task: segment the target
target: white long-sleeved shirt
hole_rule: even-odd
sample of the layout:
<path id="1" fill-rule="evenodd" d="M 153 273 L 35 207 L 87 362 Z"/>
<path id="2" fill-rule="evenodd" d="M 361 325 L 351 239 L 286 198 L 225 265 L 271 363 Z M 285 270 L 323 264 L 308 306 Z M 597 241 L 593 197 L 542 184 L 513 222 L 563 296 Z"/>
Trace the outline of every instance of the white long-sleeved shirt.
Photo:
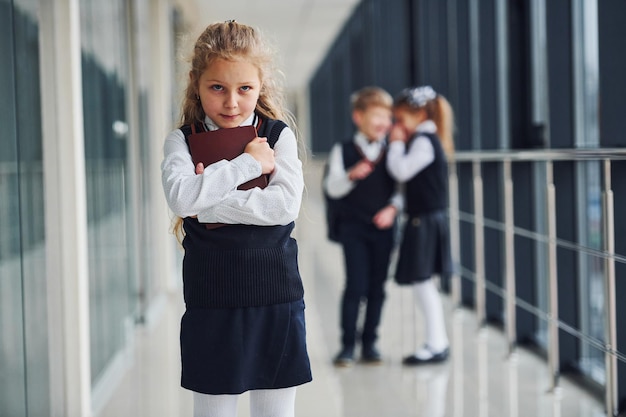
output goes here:
<path id="1" fill-rule="evenodd" d="M 435 157 L 434 149 L 428 137 L 419 134 L 420 132 L 436 134 L 437 130 L 435 123 L 431 120 L 426 120 L 417 126 L 416 131 L 418 135 L 411 143 L 408 152 L 405 152 L 406 148 L 406 144 L 401 141 L 395 141 L 390 143 L 387 159 L 387 168 L 391 176 L 399 182 L 405 182 L 411 179 L 434 161 Z"/>
<path id="2" fill-rule="evenodd" d="M 332 148 L 329 155 L 328 165 L 328 172 L 323 185 L 329 196 L 336 199 L 344 197 L 356 186 L 357 182 L 349 179 L 348 172 L 344 166 L 343 157 L 342 143 L 336 143 Z M 363 133 L 357 132 L 354 136 L 354 142 L 361 150 L 366 158 L 370 161 L 374 162 L 380 157 L 380 153 L 384 150 L 385 140 L 375 141 L 369 141 Z M 403 203 L 401 192 L 396 191 L 392 196 L 389 203 L 393 205 L 401 212 Z"/>
<path id="3" fill-rule="evenodd" d="M 268 226 L 288 224 L 296 219 L 299 213 L 304 185 L 301 160 L 298 159 L 297 142 L 293 131 L 287 127 L 281 133 L 274 147 L 275 165 L 267 187 L 263 189 L 237 190 L 237 186 L 261 175 L 262 171 L 261 164 L 246 152 L 230 161 L 222 160 L 205 167 L 203 174 L 197 175 L 182 131 L 177 129 L 169 133 L 164 142 L 164 158 L 161 164 L 162 182 L 167 202 L 173 213 L 180 217 L 197 216 L 199 221 L 205 223 L 245 224 Z M 204 122 L 211 131 L 218 127 L 207 117 Z M 241 125 L 251 125 L 255 119 L 254 113 Z"/>

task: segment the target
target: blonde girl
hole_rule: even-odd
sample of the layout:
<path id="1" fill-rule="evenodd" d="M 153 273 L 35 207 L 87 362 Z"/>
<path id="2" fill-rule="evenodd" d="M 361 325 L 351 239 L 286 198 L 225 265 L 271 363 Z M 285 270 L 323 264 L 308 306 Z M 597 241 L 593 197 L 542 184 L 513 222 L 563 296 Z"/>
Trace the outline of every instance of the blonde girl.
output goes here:
<path id="1" fill-rule="evenodd" d="M 169 134 L 165 140 L 162 167 L 162 182 L 168 206 L 178 218 L 177 227 L 183 238 L 183 285 L 186 309 L 181 321 L 182 387 L 193 391 L 195 417 L 236 417 L 239 394 L 250 390 L 250 416 L 293 417 L 296 387 L 312 380 L 305 340 L 303 288 L 297 265 L 297 245 L 291 234 L 300 207 L 303 189 L 302 165 L 298 157 L 296 139 L 293 131 L 280 120 L 287 118 L 275 75 L 273 56 L 257 30 L 234 21 L 209 25 L 195 42 L 182 110 L 182 126 Z M 250 141 L 241 155 L 229 161 L 222 160 L 207 166 L 194 166 L 186 140 L 193 123 L 196 129 L 213 130 L 255 125 L 259 136 Z M 268 187 L 239 190 L 238 186 L 263 174 L 269 175 Z M 221 223 L 223 227 L 208 229 L 204 223 Z M 277 131 L 274 141 L 267 139 Z"/>
<path id="2" fill-rule="evenodd" d="M 445 277 L 452 273 L 449 230 L 447 214 L 448 202 L 448 188 L 447 155 L 451 157 L 453 150 L 453 113 L 448 101 L 429 86 L 406 88 L 395 98 L 393 110 L 395 122 L 390 134 L 390 145 L 388 153 L 387 167 L 392 177 L 404 184 L 406 220 L 394 279 L 399 285 L 412 285 L 416 304 L 420 305 L 425 326 L 425 342 L 421 345 L 417 344 L 414 352 L 402 359 L 406 366 L 445 361 L 449 355 L 449 345 L 440 295 L 432 278 L 435 274 Z"/>

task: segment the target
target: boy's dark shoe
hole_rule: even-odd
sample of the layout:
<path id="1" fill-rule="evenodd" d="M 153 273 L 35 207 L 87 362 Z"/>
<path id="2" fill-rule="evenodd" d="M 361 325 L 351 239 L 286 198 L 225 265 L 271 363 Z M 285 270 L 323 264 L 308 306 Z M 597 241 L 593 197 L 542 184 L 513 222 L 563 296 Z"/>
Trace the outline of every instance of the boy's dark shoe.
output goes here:
<path id="1" fill-rule="evenodd" d="M 382 358 L 380 353 L 375 346 L 369 346 L 363 348 L 361 358 L 361 362 L 372 365 L 377 365 L 382 363 Z"/>
<path id="2" fill-rule="evenodd" d="M 421 352 L 428 352 L 425 354 L 415 355 L 411 355 L 404 358 L 402 362 L 404 365 L 413 366 L 425 364 L 439 363 L 443 362 L 447 360 L 449 356 L 449 346 L 441 351 L 437 352 L 433 352 L 426 346 Z"/>
<path id="3" fill-rule="evenodd" d="M 333 364 L 337 367 L 347 367 L 351 366 L 354 362 L 354 347 L 344 347 L 336 356 L 333 361 Z"/>

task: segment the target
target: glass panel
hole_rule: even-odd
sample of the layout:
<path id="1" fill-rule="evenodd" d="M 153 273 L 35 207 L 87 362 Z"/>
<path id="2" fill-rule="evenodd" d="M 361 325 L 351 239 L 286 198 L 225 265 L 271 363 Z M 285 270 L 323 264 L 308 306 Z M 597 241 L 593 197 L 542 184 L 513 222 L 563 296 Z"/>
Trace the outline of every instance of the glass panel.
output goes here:
<path id="1" fill-rule="evenodd" d="M 131 287 L 130 260 L 132 247 L 129 243 L 127 184 L 126 117 L 127 52 L 126 3 L 122 0 L 107 2 L 84 0 L 81 4 L 81 26 L 86 180 L 88 225 L 92 382 L 97 381 L 113 358 L 125 345 L 125 321 L 131 314 Z"/>
<path id="2" fill-rule="evenodd" d="M 0 68 L 0 123 L 4 132 L 0 136 L 0 202 L 0 335 L 0 400 L 3 415 L 20 416 L 46 414 L 49 409 L 49 390 L 47 336 L 47 326 L 39 325 L 46 320 L 45 251 L 41 128 L 40 123 L 39 54 L 37 12 L 38 0 L 21 0 L 12 2 L 0 0 L 0 54 L 3 58 Z"/>
<path id="3" fill-rule="evenodd" d="M 15 86 L 18 155 L 19 197 L 21 248 L 21 256 L 24 302 L 24 336 L 26 351 L 26 386 L 28 415 L 46 415 L 49 411 L 49 388 L 47 326 L 41 324 L 46 323 L 47 315 L 46 277 L 45 270 L 45 231 L 42 139 L 40 108 L 39 53 L 38 0 L 15 0 L 14 27 L 16 61 Z"/>
<path id="4" fill-rule="evenodd" d="M 600 144 L 599 115 L 599 76 L 598 15 L 597 2 L 574 0 L 572 5 L 574 48 L 573 61 L 575 102 L 575 147 L 597 148 Z M 580 326 L 583 333 L 599 341 L 604 341 L 604 267 L 602 258 L 581 252 L 578 257 L 579 267 L 580 307 Z M 579 164 L 577 174 L 577 190 L 579 198 L 578 229 L 580 244 L 591 249 L 602 250 L 602 213 L 600 167 L 598 162 L 587 162 Z M 604 384 L 605 379 L 604 356 L 603 352 L 581 341 L 580 369 L 595 381 Z"/>
<path id="5" fill-rule="evenodd" d="M 599 60 L 598 33 L 598 15 L 597 2 L 593 1 L 575 0 L 572 3 L 574 60 L 573 64 L 575 101 L 575 139 L 577 147 L 598 147 L 599 143 Z"/>
<path id="6" fill-rule="evenodd" d="M 21 264 L 21 238 L 19 228 L 19 188 L 16 119 L 15 81 L 14 16 L 12 2 L 0 0 L 0 54 L 3 58 L 0 62 L 0 99 L 0 124 L 2 131 L 0 138 L 0 210 L 0 335 L 0 403 L 4 412 L 13 416 L 26 416 L 26 384 L 24 335 L 23 300 Z"/>
<path id="7" fill-rule="evenodd" d="M 581 331 L 585 334 L 599 341 L 604 341 L 604 327 L 605 311 L 604 307 L 605 291 L 603 258 L 580 251 L 579 255 L 580 281 L 580 298 Z M 579 227 L 580 245 L 591 249 L 602 250 L 602 209 L 600 167 L 597 161 L 580 164 L 578 168 L 579 219 L 578 223 Z M 605 381 L 604 356 L 603 352 L 581 341 L 581 351 L 580 366 L 584 373 L 602 385 Z"/>

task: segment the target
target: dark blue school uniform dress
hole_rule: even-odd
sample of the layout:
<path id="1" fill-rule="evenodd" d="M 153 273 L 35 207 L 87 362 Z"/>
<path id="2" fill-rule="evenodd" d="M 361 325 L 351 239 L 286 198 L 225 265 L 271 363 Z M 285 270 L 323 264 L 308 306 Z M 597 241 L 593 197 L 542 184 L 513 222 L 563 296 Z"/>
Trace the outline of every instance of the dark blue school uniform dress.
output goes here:
<path id="1" fill-rule="evenodd" d="M 192 218 L 185 218 L 183 225 L 185 231 L 183 269 L 184 296 L 186 310 L 182 318 L 180 335 L 182 368 L 181 386 L 193 391 L 208 394 L 239 394 L 249 390 L 285 388 L 299 385 L 312 380 L 309 360 L 306 347 L 303 290 L 297 259 L 297 242 L 290 236 L 295 223 L 282 226 L 229 225 L 212 229 Z"/>
<path id="2" fill-rule="evenodd" d="M 395 279 L 398 284 L 405 285 L 425 281 L 435 274 L 445 277 L 451 276 L 453 269 L 450 247 L 450 238 L 448 218 L 448 181 L 447 160 L 439 139 L 435 134 L 421 132 L 414 135 L 411 140 L 423 135 L 429 139 L 433 147 L 435 156 L 434 161 L 405 184 L 405 208 L 407 216 L 403 231 L 403 236 L 396 268 Z M 411 141 L 405 147 L 409 149 Z"/>

